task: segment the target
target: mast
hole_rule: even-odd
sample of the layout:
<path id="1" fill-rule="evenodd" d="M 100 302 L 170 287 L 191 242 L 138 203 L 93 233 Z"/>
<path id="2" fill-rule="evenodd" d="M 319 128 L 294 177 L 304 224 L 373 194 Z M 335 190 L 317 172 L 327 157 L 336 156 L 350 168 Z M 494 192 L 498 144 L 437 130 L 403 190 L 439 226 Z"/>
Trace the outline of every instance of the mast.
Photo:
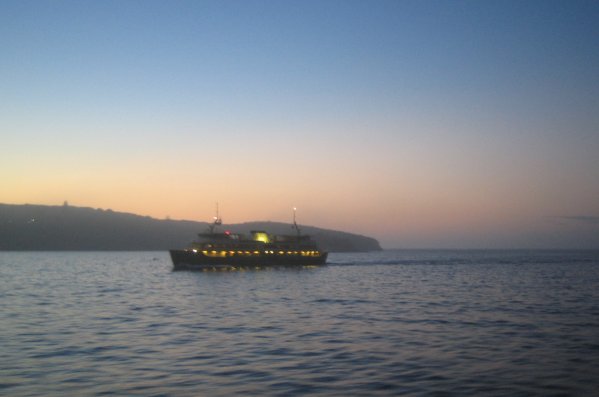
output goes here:
<path id="1" fill-rule="evenodd" d="M 213 217 L 213 222 L 210 226 L 209 224 L 209 231 L 210 233 L 214 233 L 214 230 L 216 226 L 220 226 L 222 224 L 222 220 L 219 215 L 219 210 L 218 201 L 216 204 L 216 216 Z"/>
<path id="2" fill-rule="evenodd" d="M 293 223 L 292 228 L 296 230 L 297 237 L 299 238 L 300 236 L 300 229 L 298 225 L 297 226 L 296 217 L 296 212 L 297 208 L 295 207 L 293 207 Z"/>

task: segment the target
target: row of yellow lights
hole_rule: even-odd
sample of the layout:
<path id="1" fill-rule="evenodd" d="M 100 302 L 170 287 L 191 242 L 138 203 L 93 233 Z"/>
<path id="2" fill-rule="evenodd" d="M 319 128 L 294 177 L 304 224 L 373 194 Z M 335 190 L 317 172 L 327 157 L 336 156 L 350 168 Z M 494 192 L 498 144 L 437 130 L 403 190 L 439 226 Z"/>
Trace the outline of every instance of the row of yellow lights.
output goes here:
<path id="1" fill-rule="evenodd" d="M 237 255 L 256 255 L 265 254 L 270 255 L 275 254 L 275 251 L 269 250 L 263 252 L 257 251 L 224 251 L 226 250 L 218 251 L 214 250 L 210 251 L 206 250 L 201 250 L 202 254 L 210 256 L 217 256 L 221 257 Z M 321 254 L 317 251 L 281 251 L 283 250 L 277 252 L 278 255 L 297 255 L 299 254 L 303 256 L 318 256 Z M 196 249 L 191 250 L 195 253 L 200 252 Z"/>
<path id="2" fill-rule="evenodd" d="M 256 266 L 246 267 L 241 267 L 228 266 L 224 267 L 203 267 L 200 271 L 207 272 L 216 272 L 235 271 L 258 270 L 267 270 L 278 269 L 269 266 L 265 267 Z M 319 267 L 312 265 L 305 265 L 300 268 L 307 269 L 313 269 Z"/>

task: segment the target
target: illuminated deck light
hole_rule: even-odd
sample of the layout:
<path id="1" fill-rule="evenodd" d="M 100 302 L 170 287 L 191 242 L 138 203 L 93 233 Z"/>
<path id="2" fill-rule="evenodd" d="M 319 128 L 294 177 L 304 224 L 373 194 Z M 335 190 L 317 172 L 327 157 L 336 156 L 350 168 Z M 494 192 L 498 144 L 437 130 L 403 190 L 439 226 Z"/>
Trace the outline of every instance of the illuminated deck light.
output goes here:
<path id="1" fill-rule="evenodd" d="M 270 239 L 267 233 L 263 232 L 255 231 L 257 232 L 252 232 L 253 238 L 255 241 L 259 241 L 265 243 L 270 243 Z"/>

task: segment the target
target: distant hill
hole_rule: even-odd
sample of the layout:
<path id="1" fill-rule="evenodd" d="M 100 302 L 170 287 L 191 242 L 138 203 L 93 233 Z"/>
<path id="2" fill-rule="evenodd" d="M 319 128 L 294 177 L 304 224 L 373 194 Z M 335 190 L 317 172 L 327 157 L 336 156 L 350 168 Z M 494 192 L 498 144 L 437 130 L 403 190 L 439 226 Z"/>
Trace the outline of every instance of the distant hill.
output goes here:
<path id="1" fill-rule="evenodd" d="M 68 206 L 14 205 L 0 204 L 0 250 L 165 250 L 183 247 L 193 240 L 199 232 L 204 232 L 209 225 L 204 222 L 177 220 L 164 220 L 108 210 Z M 331 252 L 372 251 L 381 249 L 378 241 L 372 238 L 355 234 L 300 225 L 302 233 L 311 235 L 323 250 Z M 272 222 L 249 222 L 240 224 L 222 225 L 223 228 L 238 233 L 247 233 L 251 230 L 263 230 L 275 234 L 292 234 L 291 224 Z"/>

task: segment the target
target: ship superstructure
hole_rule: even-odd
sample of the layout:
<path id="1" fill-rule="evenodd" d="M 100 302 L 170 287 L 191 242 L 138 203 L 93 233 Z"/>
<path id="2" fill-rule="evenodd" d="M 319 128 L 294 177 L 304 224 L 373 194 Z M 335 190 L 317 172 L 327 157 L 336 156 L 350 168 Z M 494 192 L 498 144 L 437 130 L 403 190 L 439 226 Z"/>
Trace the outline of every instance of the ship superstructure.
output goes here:
<path id="1" fill-rule="evenodd" d="M 169 250 L 175 270 L 211 270 L 245 268 L 297 266 L 318 266 L 326 264 L 327 253 L 320 250 L 314 241 L 307 235 L 302 235 L 295 216 L 296 209 L 294 208 L 293 228 L 296 234 L 284 235 L 269 234 L 265 231 L 259 230 L 250 231 L 249 235 L 229 231 L 217 232 L 217 228 L 223 224 L 218 212 L 207 232 L 198 234 L 198 239 L 182 250 Z"/>

